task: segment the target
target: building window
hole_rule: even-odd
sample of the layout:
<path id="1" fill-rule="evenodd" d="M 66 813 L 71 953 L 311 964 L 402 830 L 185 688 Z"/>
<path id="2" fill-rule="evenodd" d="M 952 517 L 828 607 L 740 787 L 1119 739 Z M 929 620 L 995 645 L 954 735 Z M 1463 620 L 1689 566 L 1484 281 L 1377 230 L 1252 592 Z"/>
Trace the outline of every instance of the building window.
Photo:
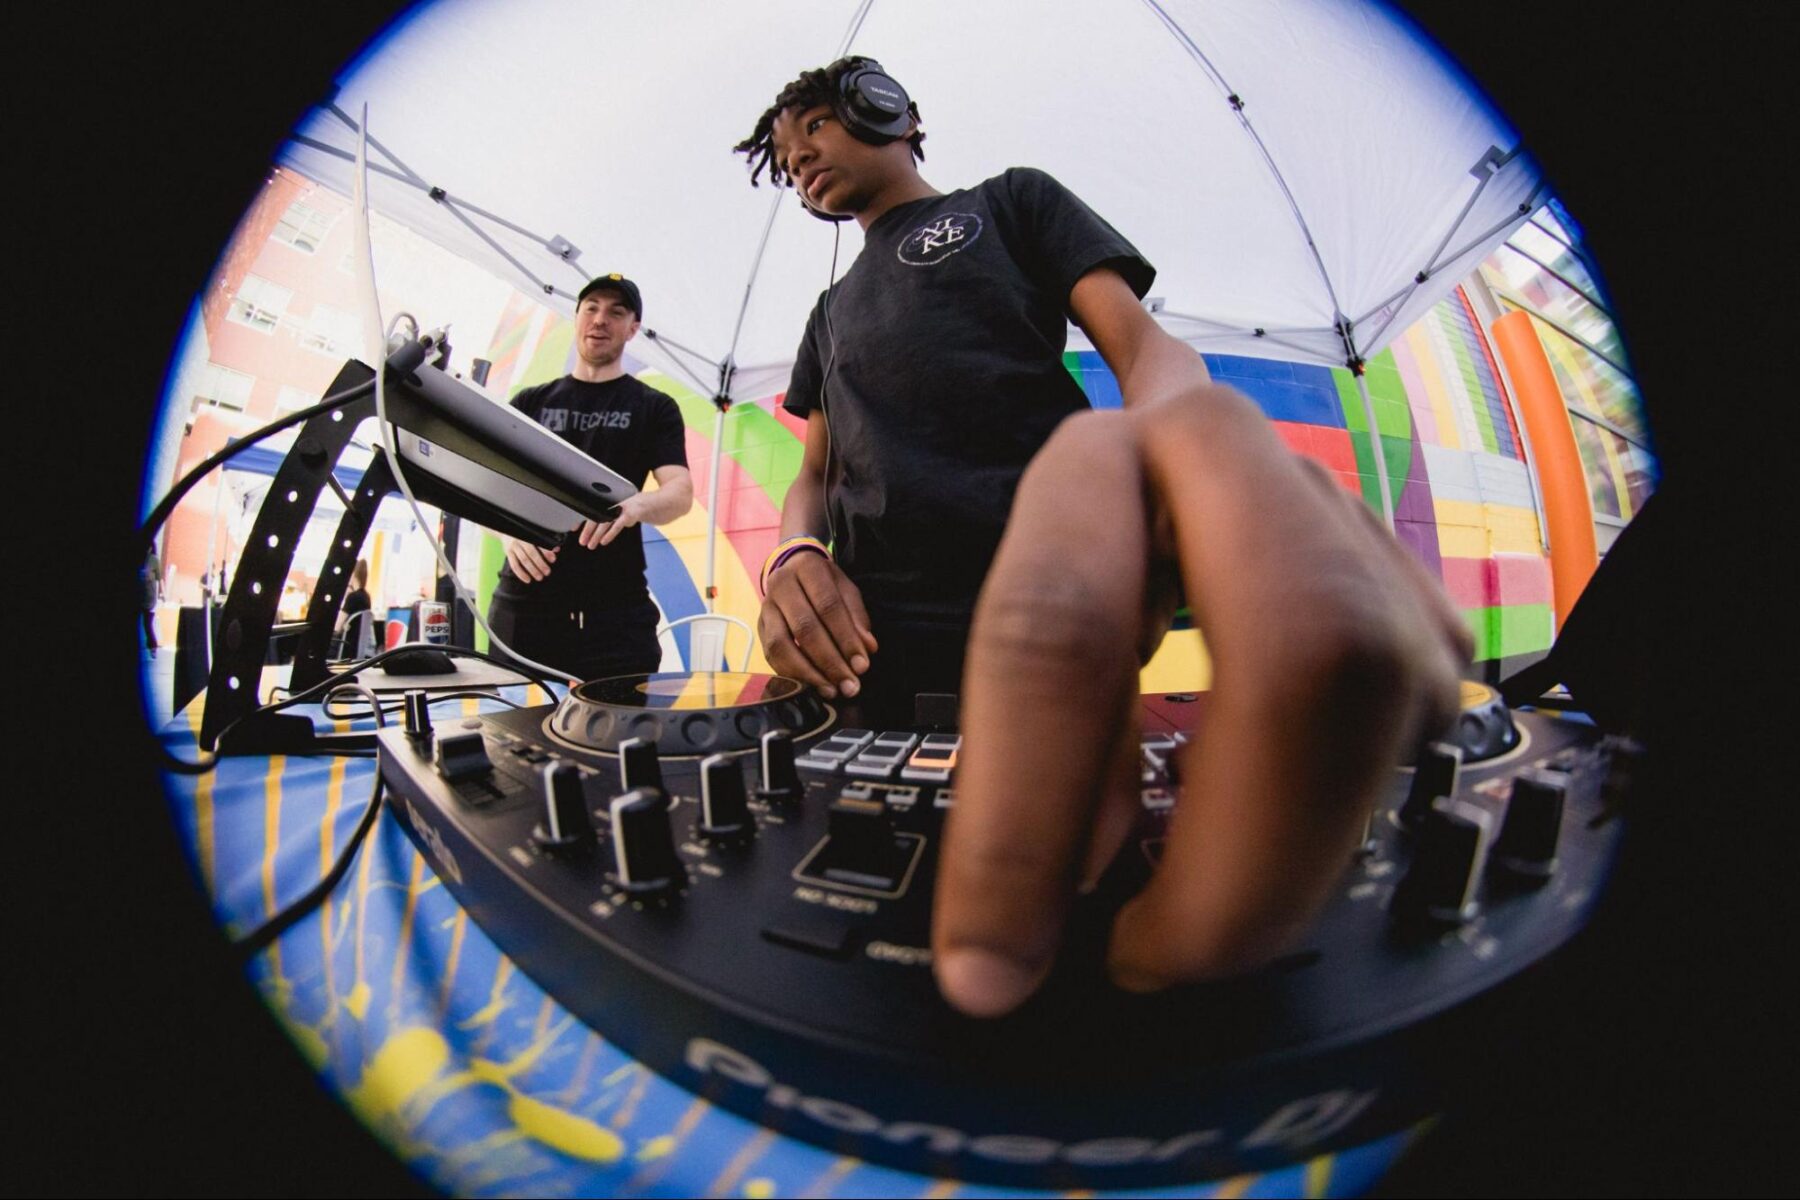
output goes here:
<path id="1" fill-rule="evenodd" d="M 247 406 L 255 381 L 254 376 L 223 367 L 209 361 L 202 371 L 193 399 L 193 406 L 196 410 L 203 404 L 242 412 Z"/>
<path id="2" fill-rule="evenodd" d="M 233 299 L 227 315 L 230 320 L 267 332 L 272 332 L 280 320 L 292 298 L 292 291 L 251 273 L 246 276 Z"/>
<path id="3" fill-rule="evenodd" d="M 275 241 L 283 243 L 309 254 L 316 253 L 337 217 L 298 200 L 292 203 L 281 218 L 271 236 Z"/>
<path id="4" fill-rule="evenodd" d="M 321 303 L 314 306 L 306 329 L 300 334 L 300 344 L 305 348 L 333 358 L 346 357 L 359 342 L 358 322 L 356 314 Z"/>

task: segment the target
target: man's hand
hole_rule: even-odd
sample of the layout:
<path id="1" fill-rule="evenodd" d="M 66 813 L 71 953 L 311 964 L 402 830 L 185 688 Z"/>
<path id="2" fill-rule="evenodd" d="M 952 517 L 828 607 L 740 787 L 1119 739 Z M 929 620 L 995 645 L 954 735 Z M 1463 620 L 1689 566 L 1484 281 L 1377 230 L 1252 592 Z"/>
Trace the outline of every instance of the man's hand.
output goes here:
<path id="1" fill-rule="evenodd" d="M 759 619 L 759 634 L 770 666 L 779 674 L 813 686 L 828 700 L 840 693 L 853 698 L 861 688 L 857 676 L 865 672 L 878 648 L 860 592 L 835 563 L 819 553 L 799 552 L 770 575 Z"/>
<path id="2" fill-rule="evenodd" d="M 1147 888 L 1121 911 L 1113 927 L 1108 969 L 1117 984 L 1138 991 L 1255 968 L 1279 953 L 1316 915 L 1358 844 L 1362 825 L 1408 748 L 1447 727 L 1457 711 L 1458 668 L 1472 653 L 1472 639 L 1437 582 L 1362 505 L 1313 463 L 1290 454 L 1247 398 L 1209 383 L 1173 402 L 1068 419 L 1025 472 L 1008 527 L 975 611 L 965 674 L 957 803 L 948 820 L 935 902 L 933 956 L 940 987 L 952 1004 L 976 1016 L 1010 1012 L 1038 986 L 1053 961 L 1072 897 L 1094 881 L 1124 841 L 1138 805 L 1137 670 L 1157 607 L 1150 580 L 1173 560 L 1216 668 L 1207 721 L 1179 760 L 1183 789 L 1160 864 Z"/>
<path id="3" fill-rule="evenodd" d="M 505 541 L 505 555 L 514 575 L 522 581 L 528 583 L 540 581 L 547 578 L 559 552 L 556 548 L 544 549 L 526 541 L 508 537 Z"/>
<path id="4" fill-rule="evenodd" d="M 610 543 L 625 529 L 642 522 L 646 493 L 639 492 L 617 505 L 615 517 L 607 521 L 584 520 L 578 531 L 577 542 L 583 549 L 593 549 Z"/>

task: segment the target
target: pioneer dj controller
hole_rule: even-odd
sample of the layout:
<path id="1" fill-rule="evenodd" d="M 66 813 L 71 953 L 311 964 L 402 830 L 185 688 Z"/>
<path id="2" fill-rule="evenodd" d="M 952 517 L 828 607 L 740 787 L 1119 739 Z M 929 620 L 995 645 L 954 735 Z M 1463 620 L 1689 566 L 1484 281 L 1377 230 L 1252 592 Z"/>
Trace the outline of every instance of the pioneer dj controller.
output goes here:
<path id="1" fill-rule="evenodd" d="M 1143 696 L 1140 823 L 1095 890 L 1075 903 L 1063 953 L 1044 988 L 1016 1013 L 996 1021 L 964 1018 L 939 998 L 930 969 L 930 904 L 944 814 L 956 804 L 954 729 L 848 729 L 812 691 L 782 677 L 710 673 L 638 676 L 587 683 L 558 704 L 431 724 L 422 694 L 408 701 L 406 723 L 380 732 L 380 768 L 401 822 L 448 888 L 516 964 L 593 1028 L 675 1082 L 779 1131 L 856 1157 L 916 1171 L 1018 1186 L 1112 1188 L 1187 1182 L 1274 1167 L 1402 1129 L 1436 1111 L 1484 1007 L 1585 924 L 1620 836 L 1610 802 L 1626 772 L 1610 741 L 1582 719 L 1505 708 L 1491 688 L 1467 682 L 1457 729 L 1399 772 L 1328 906 L 1295 951 L 1251 977 L 1137 996 L 1107 984 L 1102 967 L 1110 918 L 1149 878 L 1180 791 L 1177 749 L 1205 735 L 1206 695 Z"/>

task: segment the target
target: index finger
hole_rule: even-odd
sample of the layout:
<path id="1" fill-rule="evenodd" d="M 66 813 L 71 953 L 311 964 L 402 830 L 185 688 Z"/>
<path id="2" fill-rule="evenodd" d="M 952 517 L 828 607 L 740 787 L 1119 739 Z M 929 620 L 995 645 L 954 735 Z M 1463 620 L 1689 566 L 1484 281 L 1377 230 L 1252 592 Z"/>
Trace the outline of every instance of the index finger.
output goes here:
<path id="1" fill-rule="evenodd" d="M 1130 429 L 1113 414 L 1085 414 L 1065 421 L 1025 472 L 1001 545 L 977 603 L 966 659 L 961 717 L 965 740 L 941 854 L 933 920 L 933 960 L 940 988 L 951 1003 L 973 1015 L 997 1015 L 1019 1004 L 1042 980 L 1054 957 L 1106 778 L 1111 749 L 1137 694 L 1136 630 L 1141 616 L 1148 543 L 1141 474 Z"/>

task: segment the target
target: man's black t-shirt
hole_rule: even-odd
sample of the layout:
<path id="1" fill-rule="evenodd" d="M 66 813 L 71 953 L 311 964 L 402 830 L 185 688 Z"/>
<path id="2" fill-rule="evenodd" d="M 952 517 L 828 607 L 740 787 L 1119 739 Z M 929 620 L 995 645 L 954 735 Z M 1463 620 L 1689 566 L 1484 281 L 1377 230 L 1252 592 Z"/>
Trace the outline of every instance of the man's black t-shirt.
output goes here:
<path id="1" fill-rule="evenodd" d="M 924 628 L 966 627 L 1025 467 L 1061 420 L 1089 404 L 1062 363 L 1070 290 L 1086 271 L 1103 264 L 1116 269 L 1142 298 L 1155 272 L 1127 240 L 1047 173 L 1016 167 L 977 186 L 897 205 L 871 224 L 856 262 L 816 306 L 805 332 L 783 406 L 800 416 L 822 407 L 830 433 L 829 497 L 838 562 L 860 589 L 878 627 L 883 621 Z"/>
<path id="2" fill-rule="evenodd" d="M 551 383 L 521 390 L 510 405 L 641 488 L 653 469 L 664 466 L 687 466 L 684 423 L 673 399 L 627 374 L 599 384 L 566 376 Z M 494 594 L 519 606 L 564 611 L 622 606 L 647 597 L 641 526 L 624 529 L 609 545 L 584 550 L 572 535 L 565 540 L 547 578 L 537 582 L 520 581 L 508 565 L 502 567 Z"/>

